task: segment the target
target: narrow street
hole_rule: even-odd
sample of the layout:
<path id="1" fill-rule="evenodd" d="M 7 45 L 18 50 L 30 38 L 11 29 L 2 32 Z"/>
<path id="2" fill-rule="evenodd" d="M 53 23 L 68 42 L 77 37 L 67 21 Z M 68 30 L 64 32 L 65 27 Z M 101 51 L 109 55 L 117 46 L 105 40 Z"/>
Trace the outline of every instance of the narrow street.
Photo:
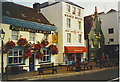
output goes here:
<path id="1" fill-rule="evenodd" d="M 55 80 L 53 81 L 58 80 L 74 80 L 87 81 L 112 81 L 114 79 L 119 77 L 119 72 L 118 68 L 113 68 L 115 69 L 109 69 L 102 71 L 91 73 L 84 74 L 80 75 L 76 75 L 70 76 L 61 77 L 57 78 L 59 77 L 53 78 L 43 79 L 41 79 L 45 81 L 48 80 Z M 39 80 L 39 79 L 38 78 L 38 80 Z"/>

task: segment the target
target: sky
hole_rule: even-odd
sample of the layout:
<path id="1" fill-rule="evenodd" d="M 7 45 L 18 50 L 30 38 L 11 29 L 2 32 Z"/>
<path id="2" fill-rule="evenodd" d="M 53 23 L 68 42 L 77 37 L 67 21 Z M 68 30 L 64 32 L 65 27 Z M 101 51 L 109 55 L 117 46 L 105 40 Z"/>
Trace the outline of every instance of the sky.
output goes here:
<path id="1" fill-rule="evenodd" d="M 120 0 L 68 0 L 71 1 L 83 7 L 84 9 L 84 16 L 90 15 L 94 13 L 94 9 L 96 5 L 97 6 L 98 12 L 99 14 L 99 12 L 103 12 L 104 10 L 105 13 L 109 11 L 111 9 L 119 10 L 118 9 L 118 3 Z M 8 1 L 16 3 L 27 6 L 32 7 L 34 7 L 32 5 L 36 2 L 42 3 L 47 1 L 49 0 L 6 0 Z"/>

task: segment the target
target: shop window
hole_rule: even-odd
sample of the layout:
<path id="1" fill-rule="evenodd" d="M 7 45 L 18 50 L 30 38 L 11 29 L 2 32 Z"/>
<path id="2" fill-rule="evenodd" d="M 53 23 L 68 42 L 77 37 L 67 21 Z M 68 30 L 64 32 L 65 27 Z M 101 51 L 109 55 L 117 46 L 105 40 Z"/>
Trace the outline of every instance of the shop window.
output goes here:
<path id="1" fill-rule="evenodd" d="M 68 54 L 68 61 L 74 61 L 74 55 L 72 54 Z"/>
<path id="2" fill-rule="evenodd" d="M 78 25 L 80 31 L 81 29 L 81 21 L 78 21 Z"/>
<path id="3" fill-rule="evenodd" d="M 69 33 L 67 33 L 67 43 L 71 43 L 71 34 Z"/>
<path id="4" fill-rule="evenodd" d="M 71 28 L 71 19 L 68 19 L 67 17 L 67 28 Z"/>
<path id="5" fill-rule="evenodd" d="M 29 41 L 30 40 L 31 41 L 35 41 L 35 33 L 30 33 Z"/>
<path id="6" fill-rule="evenodd" d="M 67 11 L 70 12 L 70 5 L 67 5 Z"/>
<path id="7" fill-rule="evenodd" d="M 81 33 L 80 35 L 79 33 L 78 38 L 79 43 L 81 43 Z"/>
<path id="8" fill-rule="evenodd" d="M 111 29 L 108 29 L 108 33 L 110 34 L 114 33 L 114 29 L 113 28 L 109 28 Z"/>
<path id="9" fill-rule="evenodd" d="M 20 31 L 12 31 L 12 40 L 18 40 L 19 32 Z"/>
<path id="10" fill-rule="evenodd" d="M 11 64 L 23 64 L 23 56 L 24 52 L 23 54 L 24 51 L 21 49 L 11 49 L 13 50 L 9 50 L 8 55 L 8 62 L 9 66 Z"/>
<path id="11" fill-rule="evenodd" d="M 92 38 L 91 43 L 91 48 L 94 48 L 94 40 Z"/>
<path id="12" fill-rule="evenodd" d="M 78 16 L 80 16 L 81 11 L 82 10 L 78 8 Z"/>
<path id="13" fill-rule="evenodd" d="M 40 60 L 40 62 L 49 62 L 50 60 L 50 52 L 47 50 L 43 50 L 44 58 L 43 56 Z"/>
<path id="14" fill-rule="evenodd" d="M 73 9 L 72 14 L 75 14 L 76 10 L 76 8 L 74 6 Z"/>

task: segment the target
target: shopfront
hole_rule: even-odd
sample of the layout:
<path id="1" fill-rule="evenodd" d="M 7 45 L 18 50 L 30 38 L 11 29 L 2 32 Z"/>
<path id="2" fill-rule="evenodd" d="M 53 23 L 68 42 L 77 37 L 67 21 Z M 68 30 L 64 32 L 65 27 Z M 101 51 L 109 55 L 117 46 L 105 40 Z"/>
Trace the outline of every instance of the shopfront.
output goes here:
<path id="1" fill-rule="evenodd" d="M 65 55 L 65 63 L 69 65 L 75 62 L 82 62 L 82 61 L 84 57 L 84 53 L 87 52 L 87 48 L 85 47 L 70 47 L 66 46 L 64 47 Z"/>

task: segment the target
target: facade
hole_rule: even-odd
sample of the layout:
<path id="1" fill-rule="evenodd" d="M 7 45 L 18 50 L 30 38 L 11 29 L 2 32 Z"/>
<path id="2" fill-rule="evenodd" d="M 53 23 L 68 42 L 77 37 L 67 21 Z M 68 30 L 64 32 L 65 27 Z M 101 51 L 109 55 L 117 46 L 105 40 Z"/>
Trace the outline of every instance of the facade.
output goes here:
<path id="1" fill-rule="evenodd" d="M 119 41 L 119 37 L 118 39 L 119 35 L 119 28 L 118 23 L 119 25 L 118 20 L 119 17 L 118 16 L 118 11 L 117 11 L 113 9 L 111 9 L 111 10 L 104 14 L 98 15 L 101 17 L 103 24 L 102 25 L 103 31 L 105 38 L 105 50 L 106 56 L 107 54 L 109 58 L 112 59 L 118 59 L 119 58 L 118 53 L 119 55 L 119 43 L 120 45 Z"/>
<path id="2" fill-rule="evenodd" d="M 89 51 L 88 56 L 89 61 L 100 60 L 102 56 L 104 53 L 104 36 L 102 30 L 102 23 L 100 17 L 98 17 L 97 8 L 96 6 L 95 8 L 95 12 L 94 17 L 92 14 L 91 17 L 89 16 L 86 18 L 85 19 L 86 23 L 85 21 L 85 26 L 89 25 L 89 26 L 85 28 L 89 28 L 90 30 L 88 34 L 86 35 L 86 39 L 87 43 L 85 43 L 89 46 L 87 47 L 88 49 L 88 53 Z M 89 21 L 89 22 L 86 21 L 90 20 Z"/>
<path id="3" fill-rule="evenodd" d="M 3 68 L 5 73 L 5 68 L 8 66 L 23 66 L 23 69 L 27 71 L 30 71 L 37 70 L 40 64 L 45 63 L 54 62 L 54 60 L 52 60 L 54 57 L 55 56 L 51 54 L 48 49 L 48 46 L 52 44 L 52 34 L 56 29 L 56 27 L 49 22 L 40 12 L 40 4 L 36 3 L 33 6 L 33 8 L 31 8 L 20 5 L 10 2 L 3 2 L 2 5 L 2 25 L 1 23 L 2 28 L 5 33 L 5 37 L 3 41 L 4 45 L 6 45 L 8 41 L 13 41 L 15 43 L 15 47 L 9 49 L 8 52 L 4 52 L 3 57 Z M 33 44 L 37 44 L 39 40 L 40 43 L 43 39 L 48 41 L 49 43 L 49 44 L 41 49 L 41 52 L 44 53 L 44 57 L 39 59 L 36 59 L 36 55 L 35 51 L 31 51 L 30 54 L 26 54 L 29 55 L 31 54 L 31 56 L 24 58 L 26 51 L 24 46 L 18 45 L 18 43 L 17 43 L 20 38 L 25 38 L 28 42 L 28 43 L 32 45 Z M 6 46 L 9 47 L 11 46 Z M 38 52 L 40 52 L 39 50 Z M 27 44 L 26 45 L 27 47 Z"/>
<path id="4" fill-rule="evenodd" d="M 76 4 L 66 0 L 59 0 L 57 1 L 53 0 L 48 0 L 50 1 L 41 4 L 41 11 L 50 22 L 50 23 L 54 24 L 57 28 L 58 36 L 58 41 L 57 45 L 59 50 L 58 55 L 57 59 L 56 57 L 56 62 L 63 64 L 63 63 L 65 64 L 67 62 L 82 61 L 86 57 L 85 54 L 87 51 L 87 50 L 84 46 L 84 21 L 83 14 L 84 8 L 78 5 L 76 5 Z"/>

